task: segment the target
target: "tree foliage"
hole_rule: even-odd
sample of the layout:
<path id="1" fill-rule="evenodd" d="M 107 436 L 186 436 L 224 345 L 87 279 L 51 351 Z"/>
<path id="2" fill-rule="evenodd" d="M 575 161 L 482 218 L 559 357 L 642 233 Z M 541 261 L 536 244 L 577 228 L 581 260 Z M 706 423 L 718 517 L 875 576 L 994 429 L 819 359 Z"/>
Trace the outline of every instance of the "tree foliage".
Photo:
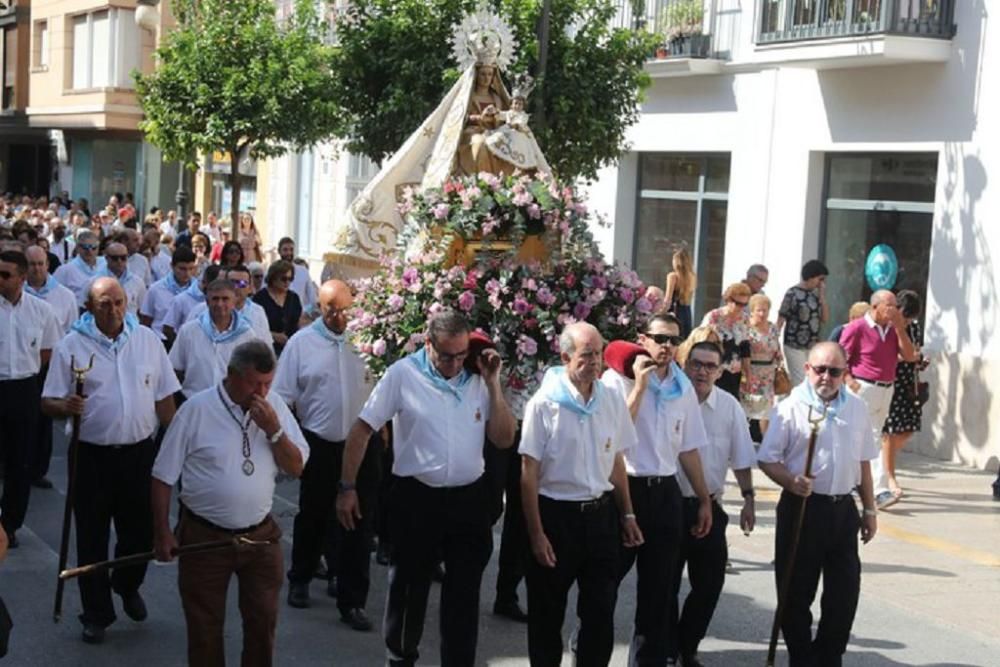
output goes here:
<path id="1" fill-rule="evenodd" d="M 238 160 L 245 153 L 256 159 L 278 156 L 290 149 L 302 149 L 338 133 L 342 116 L 335 96 L 331 66 L 332 48 L 324 43 L 325 28 L 310 0 L 297 0 L 294 13 L 286 21 L 277 20 L 273 0 L 174 0 L 172 8 L 179 25 L 165 34 L 155 55 L 156 67 L 148 76 L 136 72 L 137 92 L 146 118 L 139 124 L 147 139 L 162 150 L 167 160 L 184 162 L 193 169 L 198 154 L 226 151 L 230 154 L 233 225 L 238 225 L 239 187 Z"/>
<path id="2" fill-rule="evenodd" d="M 533 121 L 534 132 L 547 159 L 562 179 L 596 178 L 597 169 L 615 161 L 626 147 L 626 129 L 637 120 L 643 90 L 650 84 L 642 66 L 656 44 L 656 38 L 646 33 L 611 27 L 616 3 L 606 0 L 493 0 L 493 6 L 514 27 L 520 49 L 510 73 L 527 71 L 538 79 L 533 95 L 542 97 L 542 125 Z M 458 75 L 451 57 L 450 33 L 465 12 L 474 10 L 478 0 L 358 0 L 336 21 L 338 48 L 333 59 L 337 90 L 347 121 L 348 149 L 379 161 L 394 152 L 436 106 Z M 551 5 L 546 72 L 538 73 L 538 28 L 544 5 Z M 529 110 L 538 112 L 535 101 L 529 99 Z"/>

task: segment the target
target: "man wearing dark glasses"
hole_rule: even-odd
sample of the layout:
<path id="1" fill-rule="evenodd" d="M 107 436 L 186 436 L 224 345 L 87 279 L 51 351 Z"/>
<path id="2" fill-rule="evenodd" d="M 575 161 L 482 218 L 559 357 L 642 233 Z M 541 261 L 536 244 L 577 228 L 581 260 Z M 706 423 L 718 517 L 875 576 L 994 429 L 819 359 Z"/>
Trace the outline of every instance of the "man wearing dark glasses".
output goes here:
<path id="1" fill-rule="evenodd" d="M 843 386 L 848 363 L 842 347 L 833 342 L 819 342 L 810 350 L 805 367 L 806 380 L 777 406 L 756 458 L 762 470 L 783 489 L 776 511 L 775 568 L 779 590 L 787 569 L 793 567 L 783 615 L 782 630 L 792 666 L 839 665 L 847 646 L 859 598 L 860 584 L 860 564 L 857 539 L 859 530 L 865 544 L 875 536 L 877 525 L 870 461 L 879 456 L 879 450 L 871 436 L 871 423 L 865 403 Z M 821 574 L 824 582 L 819 624 L 813 639 L 811 607 Z M 819 427 L 810 474 L 804 474 L 811 428 L 818 419 Z M 802 502 L 806 505 L 794 563 L 788 562 Z M 863 517 L 859 515 L 852 493 L 857 488 L 863 504 Z"/>
<path id="2" fill-rule="evenodd" d="M 125 245 L 120 243 L 110 243 L 105 249 L 104 258 L 107 265 L 98 272 L 98 277 L 112 277 L 118 280 L 127 295 L 127 312 L 137 316 L 140 308 L 144 301 L 147 290 L 145 283 L 141 277 L 129 270 L 129 258 L 128 251 Z"/>
<path id="3" fill-rule="evenodd" d="M 674 360 L 675 351 L 682 341 L 678 319 L 669 314 L 657 314 L 652 317 L 638 341 L 649 356 L 638 355 L 633 366 L 635 381 L 613 370 L 606 371 L 601 379 L 626 401 L 636 428 L 638 445 L 624 454 L 634 512 L 645 541 L 641 546 L 623 549 L 619 574 L 621 581 L 635 562 L 637 570 L 637 600 L 634 635 L 630 649 L 630 665 L 664 665 L 667 661 L 676 596 L 670 595 L 682 537 L 683 516 L 681 491 L 677 480 L 678 462 L 683 467 L 698 499 L 697 521 L 690 531 L 697 539 L 708 535 L 712 522 L 712 502 L 705 484 L 698 449 L 708 443 L 696 395 L 691 384 Z"/>
<path id="4" fill-rule="evenodd" d="M 89 230 L 84 230 L 78 233 L 76 246 L 77 256 L 70 261 L 60 266 L 53 275 L 58 282 L 72 291 L 76 296 L 78 308 L 83 309 L 87 298 L 88 287 L 104 266 L 104 260 L 98 256 L 99 240 L 96 234 Z"/>

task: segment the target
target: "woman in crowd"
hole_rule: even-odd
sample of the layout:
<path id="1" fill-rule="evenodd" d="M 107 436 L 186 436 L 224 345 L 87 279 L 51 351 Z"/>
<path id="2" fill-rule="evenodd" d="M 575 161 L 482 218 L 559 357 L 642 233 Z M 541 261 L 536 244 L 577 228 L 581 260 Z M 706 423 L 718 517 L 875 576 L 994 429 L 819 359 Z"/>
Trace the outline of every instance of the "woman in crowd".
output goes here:
<path id="1" fill-rule="evenodd" d="M 262 263 L 257 261 L 252 261 L 247 264 L 247 267 L 250 273 L 253 293 L 255 294 L 261 290 L 264 285 L 265 269 Z"/>
<path id="2" fill-rule="evenodd" d="M 758 420 L 762 436 L 766 432 L 768 423 L 767 419 L 775 399 L 774 383 L 776 371 L 783 357 L 781 350 L 779 332 L 775 326 L 768 318 L 771 307 L 770 299 L 760 292 L 749 299 L 749 318 L 748 327 L 751 356 L 749 370 L 741 386 L 740 399 L 748 419 Z"/>
<path id="3" fill-rule="evenodd" d="M 673 313 L 680 323 L 680 335 L 685 337 L 690 334 L 692 327 L 692 315 L 691 306 L 693 295 L 697 285 L 697 277 L 692 267 L 692 260 L 686 249 L 682 248 L 674 252 L 672 259 L 672 271 L 667 275 L 664 299 L 668 312 Z"/>
<path id="4" fill-rule="evenodd" d="M 219 255 L 218 262 L 224 268 L 234 267 L 244 263 L 244 254 L 242 246 L 237 241 L 226 241 L 222 246 Z"/>
<path id="5" fill-rule="evenodd" d="M 900 361 L 897 365 L 895 384 L 888 417 L 883 428 L 882 455 L 888 479 L 889 490 L 898 498 L 904 494 L 896 478 L 896 456 L 913 434 L 921 430 L 922 410 L 923 405 L 919 395 L 918 373 L 928 365 L 922 354 L 919 362 L 908 362 Z M 922 339 L 922 330 L 917 318 L 921 310 L 921 301 L 916 292 L 909 290 L 901 290 L 897 296 L 898 308 L 906 323 L 908 336 L 917 346 Z"/>
<path id="6" fill-rule="evenodd" d="M 721 340 L 716 332 L 713 328 L 705 326 L 700 326 L 693 329 L 685 340 L 678 348 L 675 354 L 675 360 L 679 366 L 683 368 L 692 347 L 699 342 L 712 342 L 721 345 Z"/>
<path id="7" fill-rule="evenodd" d="M 237 240 L 243 248 L 243 255 L 245 260 L 250 261 L 263 262 L 263 256 L 261 250 L 261 238 L 255 224 L 254 219 L 248 212 L 242 212 L 239 217 L 240 225 L 239 237 Z"/>
<path id="8" fill-rule="evenodd" d="M 275 353 L 279 354 L 290 337 L 298 330 L 302 309 L 301 301 L 296 293 L 289 288 L 294 276 L 294 265 L 284 260 L 278 260 L 269 266 L 266 276 L 266 287 L 254 295 L 253 300 L 263 307 L 267 315 L 270 330 L 273 336 Z"/>
<path id="9" fill-rule="evenodd" d="M 710 326 L 718 333 L 723 349 L 723 371 L 716 385 L 739 399 L 741 381 L 744 374 L 749 375 L 748 371 L 750 358 L 750 335 L 745 313 L 751 295 L 749 286 L 741 282 L 728 286 L 723 295 L 725 305 L 708 312 L 703 319 L 702 326 Z"/>
<path id="10" fill-rule="evenodd" d="M 206 267 L 211 263 L 209 257 L 211 243 L 209 238 L 205 233 L 197 232 L 191 237 L 191 247 L 196 257 L 195 276 L 200 277 Z"/>

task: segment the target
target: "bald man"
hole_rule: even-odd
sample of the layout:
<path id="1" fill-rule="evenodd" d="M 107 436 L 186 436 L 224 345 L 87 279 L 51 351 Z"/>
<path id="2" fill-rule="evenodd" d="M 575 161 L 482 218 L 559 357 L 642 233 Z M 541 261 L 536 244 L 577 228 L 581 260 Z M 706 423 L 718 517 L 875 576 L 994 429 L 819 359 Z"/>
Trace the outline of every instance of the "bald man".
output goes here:
<path id="1" fill-rule="evenodd" d="M 347 434 L 371 391 L 370 377 L 364 363 L 344 334 L 353 298 L 350 288 L 342 281 L 332 280 L 323 284 L 317 296 L 321 317 L 292 336 L 280 357 L 273 388 L 296 413 L 312 453 L 301 477 L 300 509 L 295 519 L 288 603 L 297 608 L 309 607 L 309 584 L 316 567 L 334 508 Z M 330 567 L 336 567 L 336 592 L 341 619 L 356 631 L 369 631 L 372 625 L 365 612 L 369 583 L 369 545 L 373 512 L 371 505 L 377 483 L 378 446 L 369 446 L 357 481 L 363 520 L 350 531 L 339 529 L 334 537 L 337 555 Z M 335 590 L 331 580 L 328 592 Z"/>
<path id="2" fill-rule="evenodd" d="M 140 307 L 144 301 L 147 290 L 146 285 L 142 277 L 132 272 L 129 267 L 129 257 L 127 248 L 124 244 L 115 242 L 107 245 L 104 252 L 105 266 L 97 272 L 97 277 L 111 277 L 116 279 L 124 290 L 127 297 L 127 313 L 137 317 Z"/>
<path id="3" fill-rule="evenodd" d="M 70 332 L 55 347 L 42 394 L 42 411 L 51 417 L 65 418 L 81 415 L 77 460 L 74 516 L 76 525 L 77 561 L 80 565 L 107 560 L 111 525 L 114 521 L 116 540 L 114 555 L 120 557 L 152 550 L 151 470 L 155 454 L 153 438 L 160 424 L 167 426 L 174 414 L 173 394 L 181 388 L 158 335 L 147 327 L 140 326 L 135 316 L 128 313 L 126 292 L 115 278 L 101 277 L 91 283 L 87 300 L 87 312 L 75 322 Z M 146 619 L 147 611 L 139 591 L 147 566 L 140 565 L 95 573 L 78 579 L 82 605 L 83 642 L 94 644 L 104 641 L 105 628 L 117 620 L 111 591 L 121 596 L 124 613 L 137 622 Z M 87 366 L 93 358 L 93 366 L 86 376 L 83 395 L 76 394 L 72 366 Z"/>

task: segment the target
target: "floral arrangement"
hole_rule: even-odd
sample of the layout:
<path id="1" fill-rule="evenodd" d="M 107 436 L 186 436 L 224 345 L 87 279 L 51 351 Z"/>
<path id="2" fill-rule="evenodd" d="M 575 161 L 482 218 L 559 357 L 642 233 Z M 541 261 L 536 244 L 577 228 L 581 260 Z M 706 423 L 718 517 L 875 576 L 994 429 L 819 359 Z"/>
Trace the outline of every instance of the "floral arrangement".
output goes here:
<path id="1" fill-rule="evenodd" d="M 451 179 L 440 188 L 421 192 L 407 190 L 399 207 L 407 223 L 398 238 L 398 253 L 383 258 L 381 269 L 374 276 L 357 281 L 356 308 L 348 328 L 373 374 L 378 377 L 393 362 L 423 345 L 427 316 L 447 307 L 466 313 L 473 324 L 493 339 L 505 363 L 507 387 L 516 393 L 532 391 L 547 366 L 558 363 L 558 336 L 565 324 L 584 320 L 595 324 L 606 339 L 633 338 L 653 307 L 644 297 L 645 287 L 633 271 L 608 264 L 601 258 L 587 226 L 588 210 L 572 188 L 561 186 L 547 174 L 500 177 L 482 173 L 477 177 Z M 448 251 L 456 239 L 478 239 L 487 251 L 493 243 L 501 250 L 481 254 L 468 266 L 453 264 Z M 520 262 L 516 251 L 526 236 L 540 235 L 549 254 L 544 261 Z"/>

